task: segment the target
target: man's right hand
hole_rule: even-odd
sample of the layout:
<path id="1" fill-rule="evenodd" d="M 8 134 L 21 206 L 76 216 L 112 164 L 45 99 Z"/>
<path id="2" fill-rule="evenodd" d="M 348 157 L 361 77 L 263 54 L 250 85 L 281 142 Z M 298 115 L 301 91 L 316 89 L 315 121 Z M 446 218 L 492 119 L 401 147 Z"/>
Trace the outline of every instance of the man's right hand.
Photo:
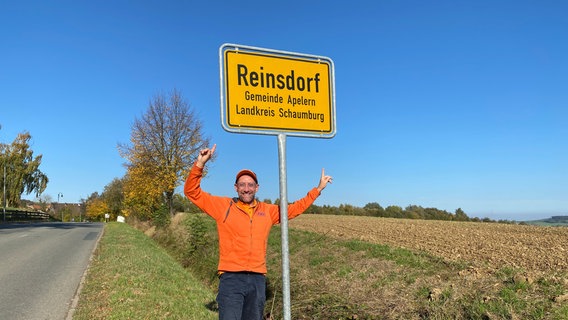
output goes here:
<path id="1" fill-rule="evenodd" d="M 216 144 L 214 144 L 212 148 L 207 148 L 200 150 L 199 154 L 197 158 L 196 165 L 201 168 L 203 168 L 207 162 L 208 161 L 210 160 L 214 153 L 216 148 Z"/>

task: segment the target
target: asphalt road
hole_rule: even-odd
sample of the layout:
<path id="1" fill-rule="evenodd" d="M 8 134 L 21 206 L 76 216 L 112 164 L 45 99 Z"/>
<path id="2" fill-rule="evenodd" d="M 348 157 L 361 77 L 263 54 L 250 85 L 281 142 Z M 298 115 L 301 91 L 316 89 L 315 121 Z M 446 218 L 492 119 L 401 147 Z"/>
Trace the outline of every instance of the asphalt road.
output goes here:
<path id="1" fill-rule="evenodd" d="M 38 223 L 34 224 L 16 224 L 0 225 L 0 319 L 13 320 L 61 320 L 66 319 L 83 275 L 88 265 L 93 251 L 103 228 L 103 223 Z"/>

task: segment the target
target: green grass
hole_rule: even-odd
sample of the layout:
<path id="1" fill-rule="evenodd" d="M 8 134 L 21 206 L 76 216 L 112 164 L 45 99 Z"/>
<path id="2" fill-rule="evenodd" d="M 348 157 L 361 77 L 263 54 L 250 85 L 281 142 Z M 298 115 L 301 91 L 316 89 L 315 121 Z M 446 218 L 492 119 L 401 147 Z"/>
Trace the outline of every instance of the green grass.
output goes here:
<path id="1" fill-rule="evenodd" d="M 88 272 L 73 319 L 190 319 L 217 319 L 217 314 L 209 309 L 215 298 L 214 293 L 195 278 L 153 240 L 129 225 L 115 222 L 107 224 Z"/>

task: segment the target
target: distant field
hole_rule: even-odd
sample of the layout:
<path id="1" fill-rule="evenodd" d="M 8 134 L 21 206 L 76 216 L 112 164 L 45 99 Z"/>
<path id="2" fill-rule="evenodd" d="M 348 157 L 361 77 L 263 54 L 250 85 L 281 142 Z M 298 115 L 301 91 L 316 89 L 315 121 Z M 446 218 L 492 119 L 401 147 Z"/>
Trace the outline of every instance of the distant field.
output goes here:
<path id="1" fill-rule="evenodd" d="M 568 223 L 564 222 L 552 222 L 544 220 L 539 220 L 535 221 L 531 221 L 525 222 L 530 225 L 548 227 L 546 226 L 555 227 L 568 227 Z"/>
<path id="2" fill-rule="evenodd" d="M 537 220 L 527 221 L 523 222 L 530 225 L 545 226 L 555 226 L 568 227 L 568 216 L 563 216 L 561 217 L 557 217 L 545 219 Z"/>
<path id="3" fill-rule="evenodd" d="M 354 216 L 303 215 L 290 221 L 290 227 L 315 232 L 342 239 L 354 239 L 395 246 L 415 250 L 421 250 L 451 261 L 467 261 L 478 267 L 494 269 L 510 266 L 532 272 L 568 270 L 567 248 L 568 238 L 568 228 L 490 223 L 457 222 L 426 220 L 395 219 Z"/>

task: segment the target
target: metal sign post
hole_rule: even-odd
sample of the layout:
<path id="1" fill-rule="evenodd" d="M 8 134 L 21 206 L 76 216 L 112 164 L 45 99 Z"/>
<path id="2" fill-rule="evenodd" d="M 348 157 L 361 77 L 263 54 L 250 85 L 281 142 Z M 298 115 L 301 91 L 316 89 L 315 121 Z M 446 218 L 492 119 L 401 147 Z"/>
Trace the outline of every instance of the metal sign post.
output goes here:
<path id="1" fill-rule="evenodd" d="M 333 62 L 330 58 L 233 44 L 224 44 L 219 48 L 220 64 L 221 114 L 221 124 L 226 131 L 234 133 L 277 135 L 278 139 L 280 190 L 280 220 L 282 235 L 282 261 L 283 311 L 285 320 L 291 320 L 289 256 L 288 237 L 288 209 L 286 167 L 286 135 L 319 138 L 331 138 L 336 134 L 334 75 Z"/>
<path id="2" fill-rule="evenodd" d="M 283 311 L 284 313 L 283 318 L 286 320 L 291 320 L 291 309 L 290 286 L 289 257 L 288 231 L 287 184 L 286 157 L 286 134 L 278 134 L 278 141 L 279 166 L 280 186 L 280 213 L 281 235 L 282 267 L 282 277 Z"/>

